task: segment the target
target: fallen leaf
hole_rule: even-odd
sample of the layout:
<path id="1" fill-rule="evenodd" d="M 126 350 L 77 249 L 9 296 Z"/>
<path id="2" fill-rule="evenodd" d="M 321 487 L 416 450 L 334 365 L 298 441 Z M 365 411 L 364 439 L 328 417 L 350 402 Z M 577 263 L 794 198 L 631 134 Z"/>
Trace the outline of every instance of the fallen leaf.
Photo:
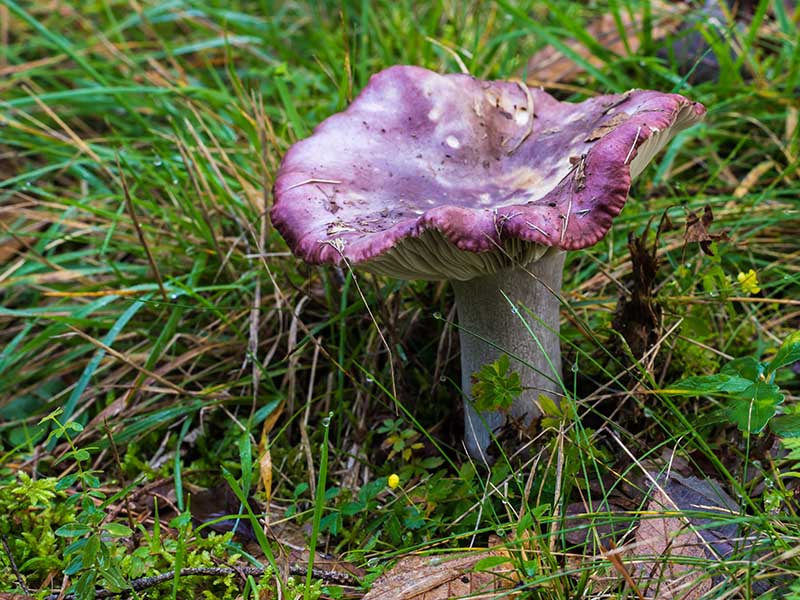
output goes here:
<path id="1" fill-rule="evenodd" d="M 395 566 L 378 578 L 363 600 L 433 600 L 468 597 L 484 597 L 477 594 L 484 594 L 511 587 L 515 582 L 515 573 L 509 555 L 500 549 L 490 551 L 428 556 L 411 555 L 400 559 Z M 475 570 L 478 563 L 495 557 L 500 563 L 483 570 Z"/>
<path id="2" fill-rule="evenodd" d="M 659 340 L 662 310 L 654 294 L 656 278 L 661 264 L 656 253 L 660 231 L 650 247 L 648 243 L 649 226 L 639 237 L 629 234 L 628 248 L 631 256 L 632 278 L 630 285 L 630 296 L 621 297 L 614 315 L 613 326 L 624 338 L 635 358 L 642 357 Z"/>
<path id="3" fill-rule="evenodd" d="M 701 598 L 715 583 L 703 562 L 726 559 L 734 552 L 730 540 L 738 536 L 738 527 L 734 522 L 726 523 L 725 517 L 735 518 L 738 514 L 738 507 L 717 482 L 692 476 L 685 477 L 673 472 L 668 475 L 652 476 L 658 483 L 653 489 L 636 534 L 636 552 L 640 559 L 636 567 L 639 588 L 646 597 L 667 600 L 674 598 L 692 600 Z"/>
<path id="4" fill-rule="evenodd" d="M 713 212 L 709 204 L 705 205 L 702 216 L 698 216 L 696 212 L 687 209 L 686 229 L 684 235 L 684 241 L 687 243 L 698 243 L 701 249 L 706 255 L 713 256 L 711 249 L 711 243 L 715 241 L 727 240 L 727 234 L 723 232 L 711 234 L 709 231 L 710 227 L 714 220 Z"/>
<path id="5" fill-rule="evenodd" d="M 643 559 L 637 566 L 637 571 L 640 575 L 639 588 L 647 597 L 663 599 L 682 598 L 686 600 L 700 599 L 712 586 L 712 580 L 706 576 L 702 569 L 686 563 L 686 559 L 701 559 L 705 557 L 705 551 L 698 533 L 691 530 L 682 517 L 657 514 L 653 516 L 643 516 L 636 535 L 637 552 Z M 660 513 L 669 498 L 658 490 L 647 508 L 647 513 Z"/>

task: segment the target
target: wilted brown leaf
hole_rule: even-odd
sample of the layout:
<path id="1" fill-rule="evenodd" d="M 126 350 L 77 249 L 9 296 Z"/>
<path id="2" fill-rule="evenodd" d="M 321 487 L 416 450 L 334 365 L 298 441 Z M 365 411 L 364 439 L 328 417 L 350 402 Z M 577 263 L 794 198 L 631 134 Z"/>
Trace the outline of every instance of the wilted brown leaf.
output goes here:
<path id="1" fill-rule="evenodd" d="M 704 208 L 702 216 L 698 216 L 696 212 L 687 209 L 686 231 L 685 229 L 684 239 L 686 243 L 699 243 L 701 249 L 706 255 L 713 256 L 711 249 L 711 242 L 727 239 L 727 234 L 723 232 L 713 234 L 708 231 L 714 220 L 713 211 L 708 203 Z"/>
<path id="2" fill-rule="evenodd" d="M 663 599 L 680 598 L 690 600 L 700 597 L 715 584 L 702 562 L 727 558 L 733 553 L 732 541 L 738 536 L 738 526 L 734 523 L 725 523 L 725 516 L 739 514 L 737 505 L 716 481 L 683 475 L 673 472 L 668 475 L 651 476 L 660 483 L 653 490 L 636 534 L 636 553 L 645 558 L 637 567 L 640 588 L 648 597 Z"/>
<path id="3" fill-rule="evenodd" d="M 631 255 L 632 271 L 632 280 L 630 284 L 630 297 L 623 296 L 618 304 L 613 323 L 614 329 L 621 333 L 635 357 L 642 357 L 656 343 L 660 331 L 662 310 L 654 295 L 655 281 L 661 264 L 657 256 L 658 234 L 650 247 L 648 243 L 649 226 L 640 236 L 629 235 L 628 247 Z"/>
<path id="4" fill-rule="evenodd" d="M 473 552 L 455 555 L 420 556 L 414 555 L 403 558 L 391 569 L 376 580 L 364 600 L 440 600 L 466 597 L 475 598 L 484 597 L 480 595 L 511 587 L 516 580 L 509 556 L 501 550 L 491 550 L 486 552 Z M 477 562 L 490 557 L 508 558 L 509 562 L 498 565 L 488 570 L 475 572 Z"/>
<path id="5" fill-rule="evenodd" d="M 705 559 L 705 541 L 689 525 L 686 519 L 679 516 L 669 516 L 663 512 L 671 503 L 669 498 L 659 490 L 654 495 L 647 508 L 647 512 L 660 513 L 653 516 L 644 515 L 636 533 L 637 553 L 645 559 L 636 566 L 640 576 L 639 588 L 646 597 L 668 600 L 675 598 L 686 600 L 700 599 L 712 586 L 712 581 L 699 566 L 687 564 L 687 559 Z"/>

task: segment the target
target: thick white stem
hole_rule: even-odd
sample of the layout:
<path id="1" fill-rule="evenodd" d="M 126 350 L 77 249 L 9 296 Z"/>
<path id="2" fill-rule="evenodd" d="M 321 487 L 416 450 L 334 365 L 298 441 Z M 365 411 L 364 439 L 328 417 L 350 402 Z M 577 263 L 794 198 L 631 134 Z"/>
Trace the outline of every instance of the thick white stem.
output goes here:
<path id="1" fill-rule="evenodd" d="M 546 394 L 557 402 L 561 395 L 561 365 L 559 331 L 559 304 L 564 258 L 564 252 L 551 251 L 539 260 L 528 265 L 526 269 L 516 268 L 466 281 L 453 281 L 460 329 L 462 384 L 465 401 L 465 443 L 470 456 L 488 463 L 486 452 L 491 440 L 490 431 L 495 432 L 505 423 L 506 415 L 500 412 L 488 412 L 479 415 L 472 407 L 471 376 L 484 365 L 496 360 L 504 352 L 512 357 L 511 368 L 519 372 L 524 390 L 512 407 L 511 414 L 526 425 L 540 413 L 537 402 L 539 394 Z M 517 306 L 523 306 L 530 310 L 537 318 L 529 317 L 524 310 L 514 311 L 500 290 Z M 523 317 L 530 328 L 532 335 L 522 322 Z M 484 342 L 481 338 L 491 341 L 494 345 Z M 515 356 L 525 363 L 512 360 Z"/>

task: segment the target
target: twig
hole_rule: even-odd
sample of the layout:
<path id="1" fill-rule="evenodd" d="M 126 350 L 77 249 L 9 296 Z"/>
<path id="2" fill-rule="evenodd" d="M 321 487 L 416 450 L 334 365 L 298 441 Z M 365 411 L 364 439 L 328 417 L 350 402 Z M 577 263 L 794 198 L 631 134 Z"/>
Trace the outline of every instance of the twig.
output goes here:
<path id="1" fill-rule="evenodd" d="M 200 576 L 222 577 L 230 575 L 251 576 L 260 576 L 271 570 L 269 567 L 201 567 L 197 568 L 183 568 L 179 573 L 179 577 Z M 127 589 L 118 591 L 103 589 L 97 589 L 95 595 L 97 599 L 108 598 L 120 595 L 126 595 L 133 591 L 142 591 L 175 579 L 175 571 L 131 580 Z M 349 574 L 336 571 L 320 569 L 312 569 L 312 577 L 336 584 L 355 587 L 359 585 L 355 577 Z M 289 566 L 289 575 L 306 575 L 306 567 L 294 564 Z M 67 594 L 61 597 L 64 600 L 79 600 L 75 594 Z M 60 594 L 56 593 L 45 597 L 45 600 L 59 600 Z"/>
<path id="2" fill-rule="evenodd" d="M 19 571 L 8 544 L 7 538 L 5 534 L 0 534 L 0 541 L 2 541 L 3 547 L 15 576 L 20 587 L 26 596 L 31 594 L 30 593 L 20 572 Z"/>

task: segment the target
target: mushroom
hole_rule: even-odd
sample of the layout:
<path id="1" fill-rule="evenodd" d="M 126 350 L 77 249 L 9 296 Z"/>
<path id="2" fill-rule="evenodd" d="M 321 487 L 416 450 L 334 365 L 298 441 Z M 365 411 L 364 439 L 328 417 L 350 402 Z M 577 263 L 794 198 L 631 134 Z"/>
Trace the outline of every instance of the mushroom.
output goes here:
<path id="1" fill-rule="evenodd" d="M 540 393 L 558 402 L 562 390 L 559 338 L 559 310 L 564 251 L 590 247 L 604 236 L 626 201 L 631 182 L 676 132 L 700 120 L 706 109 L 680 95 L 641 91 L 595 97 L 580 103 L 562 102 L 519 81 L 483 81 L 463 74 L 441 75 L 419 67 L 395 66 L 376 74 L 348 109 L 323 121 L 310 137 L 293 145 L 284 157 L 276 178 L 271 219 L 294 253 L 309 263 L 347 264 L 378 274 L 405 279 L 450 280 L 454 286 L 461 345 L 462 388 L 465 404 L 465 444 L 470 455 L 484 460 L 492 435 L 508 417 L 500 412 L 477 414 L 471 402 L 471 375 L 506 352 L 516 361 L 524 391 L 514 402 L 510 415 L 524 426 L 540 413 L 537 404 Z"/>

